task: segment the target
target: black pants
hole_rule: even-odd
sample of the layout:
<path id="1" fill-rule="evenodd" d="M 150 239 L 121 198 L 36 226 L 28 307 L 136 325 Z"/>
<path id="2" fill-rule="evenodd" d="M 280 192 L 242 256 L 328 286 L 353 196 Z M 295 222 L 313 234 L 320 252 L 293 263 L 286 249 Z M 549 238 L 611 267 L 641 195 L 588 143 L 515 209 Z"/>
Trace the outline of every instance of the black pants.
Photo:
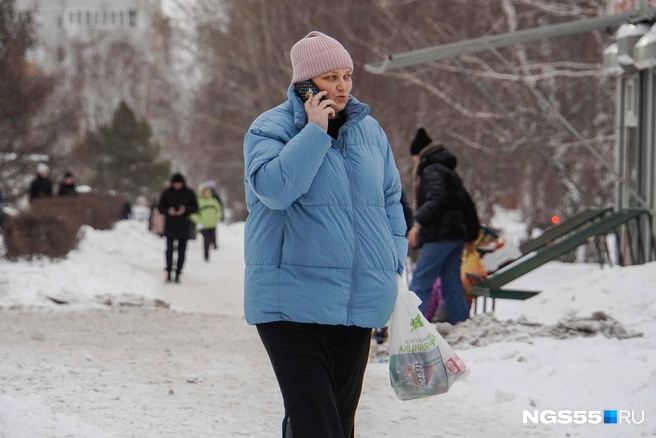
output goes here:
<path id="1" fill-rule="evenodd" d="M 371 329 L 359 327 L 296 323 L 292 322 L 274 322 L 256 325 L 259 335 L 269 356 L 283 397 L 285 412 L 283 423 L 283 438 L 353 438 L 355 434 L 355 415 L 361 393 L 365 369 L 368 361 L 371 333 Z"/>
<path id="2" fill-rule="evenodd" d="M 204 253 L 205 260 L 209 260 L 209 252 L 210 246 L 214 245 L 216 248 L 216 227 L 211 229 L 204 229 L 200 231 L 203 237 Z"/>
<path id="3" fill-rule="evenodd" d="M 166 269 L 168 272 L 172 272 L 173 261 L 174 243 L 177 239 L 177 247 L 178 254 L 177 261 L 177 267 L 176 271 L 178 274 L 182 272 L 183 265 L 184 265 L 186 250 L 187 243 L 187 239 L 178 239 L 173 237 L 167 236 L 166 263 Z"/>

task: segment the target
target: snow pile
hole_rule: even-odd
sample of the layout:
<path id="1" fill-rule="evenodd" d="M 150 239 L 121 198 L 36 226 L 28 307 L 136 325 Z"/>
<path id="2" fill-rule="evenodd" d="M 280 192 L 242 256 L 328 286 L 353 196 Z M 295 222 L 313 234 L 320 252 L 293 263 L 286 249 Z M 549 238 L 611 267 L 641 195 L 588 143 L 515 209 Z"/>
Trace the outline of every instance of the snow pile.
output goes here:
<path id="1" fill-rule="evenodd" d="M 512 303 L 502 302 L 496 312 L 497 318 L 501 320 L 508 319 L 518 320 L 523 315 L 528 321 L 544 324 L 555 324 L 562 320 L 578 317 L 590 317 L 595 312 L 602 311 L 623 324 L 630 326 L 646 322 L 654 322 L 656 318 L 656 261 L 645 265 L 637 266 L 609 268 L 591 273 L 547 290 L 526 301 Z"/>
<path id="2" fill-rule="evenodd" d="M 483 346 L 498 342 L 532 342 L 533 337 L 549 337 L 557 339 L 568 339 L 576 337 L 587 337 L 601 334 L 607 338 L 626 339 L 643 336 L 643 333 L 628 330 L 620 323 L 602 312 L 595 312 L 590 318 L 572 318 L 560 321 L 552 326 L 529 322 L 525 317 L 515 321 L 498 321 L 492 313 L 480 314 L 455 326 L 445 323 L 438 323 L 437 328 L 451 346 L 455 348 L 468 348 L 474 346 Z"/>
<path id="3" fill-rule="evenodd" d="M 55 302 L 65 303 L 80 307 L 122 303 L 137 305 L 153 304 L 161 280 L 153 275 L 153 270 L 161 270 L 163 255 L 163 244 L 161 239 L 147 232 L 144 223 L 136 221 L 121 221 L 110 231 L 99 231 L 84 226 L 81 231 L 84 235 L 77 249 L 71 252 L 65 260 L 57 261 L 46 260 L 10 262 L 5 260 L 0 260 L 0 307 L 47 306 L 56 306 Z"/>
<path id="4" fill-rule="evenodd" d="M 655 356 L 656 340 L 656 262 L 639 266 L 597 270 L 553 287 L 544 288 L 539 276 L 532 278 L 536 283 L 530 288 L 530 274 L 523 280 L 528 288 L 545 290 L 527 301 L 497 300 L 496 320 L 492 315 L 481 316 L 456 327 L 446 336 L 473 372 L 466 382 L 477 387 L 490 400 L 518 414 L 523 410 L 568 409 L 593 410 L 618 409 L 634 411 L 639 419 L 644 410 L 645 420 L 642 424 L 624 425 L 616 427 L 585 425 L 559 426 L 560 436 L 656 436 L 656 400 L 653 396 L 656 392 Z M 559 277 L 558 269 L 566 264 L 550 264 L 552 276 Z"/>
<path id="5" fill-rule="evenodd" d="M 494 342 L 531 341 L 533 337 L 551 337 L 555 339 L 564 339 L 580 336 L 592 336 L 600 334 L 608 338 L 625 339 L 641 336 L 642 331 L 634 329 L 645 323 L 653 323 L 656 319 L 656 262 L 645 265 L 600 270 L 592 265 L 568 264 L 553 262 L 541 268 L 544 272 L 534 272 L 521 279 L 524 286 L 542 289 L 535 286 L 548 286 L 548 281 L 559 284 L 548 288 L 533 298 L 524 301 L 498 300 L 495 313 L 480 314 L 454 327 L 446 323 L 439 324 L 438 328 L 450 344 L 459 348 L 487 345 Z M 656 333 L 656 329 L 647 324 L 646 329 Z M 551 280 L 542 277 L 547 274 L 551 276 Z M 577 277 L 571 276 L 578 273 Z"/>

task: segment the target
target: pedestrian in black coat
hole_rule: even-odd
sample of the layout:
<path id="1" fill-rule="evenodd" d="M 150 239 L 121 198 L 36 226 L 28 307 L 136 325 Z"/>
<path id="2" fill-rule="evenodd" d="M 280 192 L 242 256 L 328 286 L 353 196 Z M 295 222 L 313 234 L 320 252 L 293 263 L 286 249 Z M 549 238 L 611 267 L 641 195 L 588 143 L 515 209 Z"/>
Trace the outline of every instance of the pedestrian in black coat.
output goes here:
<path id="1" fill-rule="evenodd" d="M 71 172 L 67 172 L 61 182 L 59 187 L 58 196 L 73 196 L 77 195 L 73 174 Z"/>
<path id="2" fill-rule="evenodd" d="M 35 199 L 47 197 L 51 197 L 53 194 L 53 186 L 51 181 L 49 177 L 49 169 L 47 165 L 40 163 L 37 167 L 37 176 L 31 184 L 29 194 L 30 202 L 34 201 Z"/>
<path id="3" fill-rule="evenodd" d="M 475 240 L 478 235 L 480 227 L 474 204 L 455 169 L 457 162 L 457 158 L 440 143 L 435 143 L 422 150 L 416 172 L 417 185 L 415 189 L 415 196 L 416 210 L 414 214 L 415 222 L 421 225 L 415 246 L 421 246 L 425 243 L 452 240 L 461 240 L 468 242 Z"/>
<path id="4" fill-rule="evenodd" d="M 407 235 L 411 246 L 421 247 L 410 287 L 422 301 L 419 310 L 425 312 L 430 300 L 433 285 L 437 277 L 441 278 L 443 295 L 449 316 L 449 321 L 452 325 L 465 320 L 469 317 L 469 307 L 465 298 L 460 276 L 461 256 L 464 245 L 472 246 L 478 234 L 480 226 L 473 201 L 455 170 L 457 163 L 457 158 L 438 142 L 432 142 L 424 130 L 420 129 L 411 145 L 411 154 L 416 165 L 414 179 L 415 223 Z"/>
<path id="5" fill-rule="evenodd" d="M 178 255 L 175 276 L 175 282 L 179 283 L 185 259 L 187 242 L 192 236 L 194 229 L 194 224 L 188 217 L 199 209 L 195 193 L 190 189 L 186 187 L 186 183 L 184 177 L 179 173 L 172 175 L 170 187 L 163 192 L 158 205 L 158 209 L 161 214 L 165 215 L 164 235 L 167 240 L 166 259 L 167 282 L 171 282 L 171 275 L 173 264 L 173 255 L 175 242 L 177 241 Z"/>

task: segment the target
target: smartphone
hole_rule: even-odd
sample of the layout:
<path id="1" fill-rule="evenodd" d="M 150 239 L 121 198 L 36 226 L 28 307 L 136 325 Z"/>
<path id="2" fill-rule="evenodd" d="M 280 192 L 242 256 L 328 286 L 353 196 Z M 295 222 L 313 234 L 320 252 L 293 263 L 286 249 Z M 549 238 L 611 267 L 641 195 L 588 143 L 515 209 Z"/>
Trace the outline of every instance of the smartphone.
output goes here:
<path id="1" fill-rule="evenodd" d="M 308 93 L 315 95 L 321 91 L 311 79 L 307 79 L 309 80 L 302 81 L 294 84 L 295 90 L 300 97 L 304 103 L 308 100 Z M 320 101 L 327 99 L 324 95 Z"/>

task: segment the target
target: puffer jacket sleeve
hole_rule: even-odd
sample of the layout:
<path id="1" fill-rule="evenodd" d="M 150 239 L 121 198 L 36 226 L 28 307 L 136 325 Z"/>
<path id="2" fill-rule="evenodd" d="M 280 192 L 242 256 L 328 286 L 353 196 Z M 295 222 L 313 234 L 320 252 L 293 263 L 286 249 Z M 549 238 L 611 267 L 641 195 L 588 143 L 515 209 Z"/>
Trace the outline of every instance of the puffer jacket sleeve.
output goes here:
<path id="1" fill-rule="evenodd" d="M 257 127 L 251 127 L 244 140 L 244 150 L 246 173 L 246 182 L 261 202 L 269 208 L 279 210 L 284 210 L 308 191 L 323 161 L 325 155 L 331 146 L 331 138 L 316 123 L 308 123 L 299 133 L 286 143 L 280 140 L 276 134 Z"/>
<path id="2" fill-rule="evenodd" d="M 400 275 L 405 267 L 405 263 L 407 255 L 408 242 L 406 236 L 407 227 L 405 219 L 403 207 L 401 203 L 402 188 L 399 173 L 395 163 L 391 148 L 381 127 L 381 132 L 384 139 L 385 148 L 384 190 L 386 214 L 391 228 L 397 255 L 397 271 Z"/>
<path id="3" fill-rule="evenodd" d="M 421 175 L 421 184 L 425 197 L 425 201 L 422 205 L 418 207 L 415 213 L 415 219 L 422 227 L 426 227 L 432 224 L 447 210 L 446 187 L 446 183 L 437 163 L 425 167 Z"/>

